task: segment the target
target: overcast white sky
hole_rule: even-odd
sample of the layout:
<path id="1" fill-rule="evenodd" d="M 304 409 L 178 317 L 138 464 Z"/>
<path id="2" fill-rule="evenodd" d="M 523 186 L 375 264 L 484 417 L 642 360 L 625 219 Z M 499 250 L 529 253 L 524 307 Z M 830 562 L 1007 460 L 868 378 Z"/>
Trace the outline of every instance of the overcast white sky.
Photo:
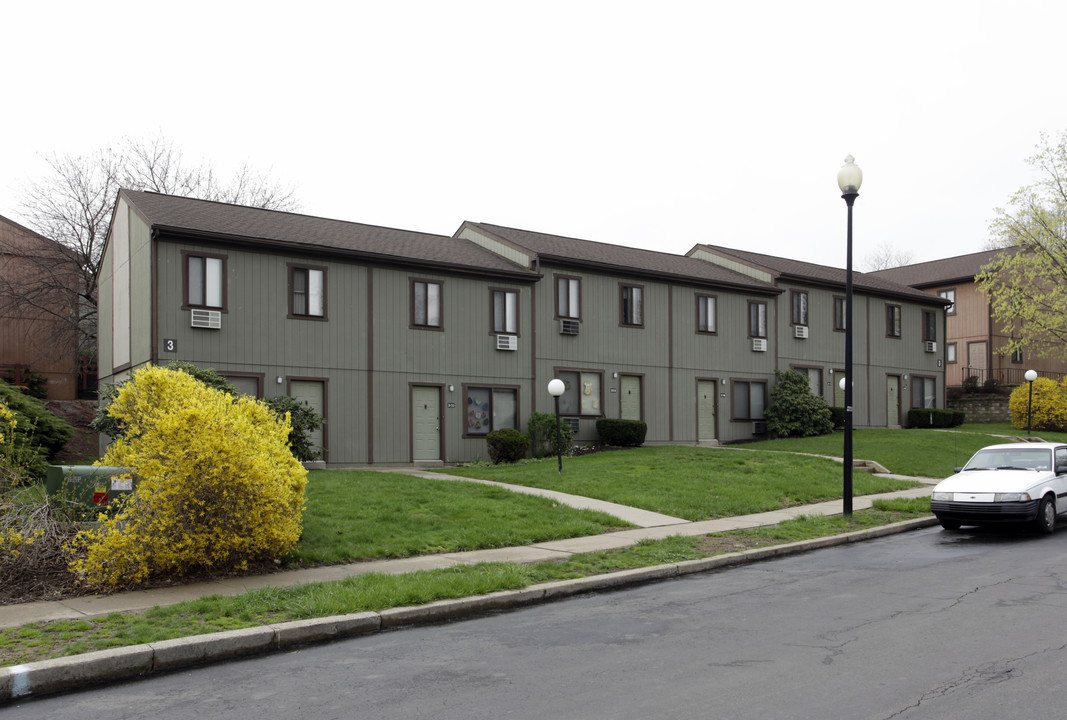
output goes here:
<path id="1" fill-rule="evenodd" d="M 854 212 L 856 269 L 877 247 L 890 242 L 917 262 L 982 250 L 994 210 L 1035 177 L 1026 162 L 1043 131 L 1052 136 L 1067 128 L 1067 97 L 1062 81 L 1067 4 L 1061 0 L 844 2 L 765 0 L 761 2 L 475 1 L 271 2 L 102 2 L 7 3 L 0 12 L 3 110 L 0 116 L 0 213 L 17 220 L 23 184 L 46 174 L 45 155 L 88 153 L 127 138 L 167 137 L 192 160 L 205 159 L 224 172 L 246 163 L 295 189 L 302 213 L 446 235 L 467 219 L 681 254 L 702 241 L 844 268 L 846 209 L 835 180 L 845 155 L 853 154 L 865 177 Z"/>

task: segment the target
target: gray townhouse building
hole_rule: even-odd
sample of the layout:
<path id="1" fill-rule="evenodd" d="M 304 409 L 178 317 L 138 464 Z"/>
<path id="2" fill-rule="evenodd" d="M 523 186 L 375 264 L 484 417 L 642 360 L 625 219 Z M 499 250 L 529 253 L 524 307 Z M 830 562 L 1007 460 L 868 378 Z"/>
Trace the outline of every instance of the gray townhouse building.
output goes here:
<path id="1" fill-rule="evenodd" d="M 738 250 L 700 244 L 683 256 L 467 221 L 450 237 L 124 189 L 118 194 L 99 272 L 99 372 L 102 383 L 119 383 L 142 365 L 179 359 L 214 368 L 245 392 L 263 397 L 291 395 L 318 409 L 328 421 L 317 441 L 329 466 L 458 462 L 487 457 L 485 435 L 504 426 L 523 430 L 531 411 L 553 412 L 546 384 L 556 376 L 566 383 L 560 412 L 582 442 L 596 440 L 595 421 L 601 417 L 641 419 L 648 424 L 647 443 L 708 444 L 756 439 L 766 432 L 762 417 L 778 369 L 806 373 L 813 392 L 841 405 L 845 271 Z M 854 274 L 855 426 L 898 426 L 909 407 L 944 407 L 944 299 L 860 273 Z"/>

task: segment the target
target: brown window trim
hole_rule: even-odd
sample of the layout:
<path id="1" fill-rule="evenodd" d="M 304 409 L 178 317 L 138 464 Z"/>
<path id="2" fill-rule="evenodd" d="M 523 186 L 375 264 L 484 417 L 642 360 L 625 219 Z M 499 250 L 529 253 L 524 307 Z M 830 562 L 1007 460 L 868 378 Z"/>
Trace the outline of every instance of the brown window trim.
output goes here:
<path id="1" fill-rule="evenodd" d="M 489 287 L 489 305 L 490 309 L 489 316 L 489 334 L 494 335 L 504 334 L 508 335 L 521 336 L 521 293 L 516 288 L 498 287 Z M 499 330 L 495 329 L 495 293 L 513 293 L 516 297 L 516 331 Z"/>
<path id="2" fill-rule="evenodd" d="M 841 295 L 833 295 L 833 328 L 835 332 L 846 332 L 846 297 Z M 838 301 L 840 301 L 841 310 L 840 319 L 837 312 L 838 305 Z"/>
<path id="3" fill-rule="evenodd" d="M 309 320 L 316 321 L 328 321 L 328 268 L 324 266 L 319 266 L 288 262 L 287 266 L 288 310 L 287 319 Z M 293 275 L 295 270 L 317 270 L 323 272 L 323 315 L 299 314 L 294 313 Z"/>
<path id="4" fill-rule="evenodd" d="M 791 325 L 796 326 L 803 326 L 808 327 L 810 324 L 811 311 L 810 300 L 810 292 L 801 290 L 790 290 L 791 314 Z M 806 307 L 807 320 L 804 322 L 797 321 L 796 316 L 795 296 L 803 295 L 807 298 Z"/>
<path id="5" fill-rule="evenodd" d="M 573 275 L 555 274 L 553 278 L 554 305 L 555 311 L 554 319 L 568 319 L 582 322 L 582 313 L 584 309 L 582 281 L 582 277 Z M 579 312 L 577 316 L 565 316 L 560 314 L 559 299 L 559 280 L 578 280 L 578 296 Z"/>
<path id="6" fill-rule="evenodd" d="M 644 322 L 645 286 L 643 285 L 628 283 L 619 283 L 619 297 L 620 305 L 619 326 L 626 328 L 644 328 Z M 637 289 L 641 291 L 642 304 L 641 315 L 641 323 L 629 323 L 625 322 L 626 301 L 624 295 L 626 289 Z"/>
<path id="7" fill-rule="evenodd" d="M 228 255 L 191 250 L 181 250 L 182 276 L 182 289 L 183 297 L 181 310 L 198 309 L 217 310 L 228 314 Z M 218 259 L 222 261 L 221 280 L 221 296 L 222 303 L 221 307 L 209 306 L 200 304 L 194 305 L 189 303 L 189 264 L 188 259 L 192 257 Z M 206 277 L 205 279 L 205 296 L 206 294 Z"/>
<path id="8" fill-rule="evenodd" d="M 578 373 L 580 382 L 580 377 L 582 373 L 599 375 L 600 379 L 599 408 L 599 414 L 567 413 L 561 413 L 561 417 L 571 417 L 591 419 L 607 417 L 604 411 L 605 377 L 606 372 L 602 370 L 568 367 L 555 367 L 553 377 L 558 378 L 561 372 Z"/>
<path id="9" fill-rule="evenodd" d="M 903 333 L 903 319 L 902 306 L 888 303 L 885 306 L 885 328 L 886 338 L 893 339 L 902 339 Z M 895 308 L 898 325 L 897 334 L 892 334 L 892 324 L 890 320 L 891 314 Z"/>
<path id="10" fill-rule="evenodd" d="M 436 331 L 440 332 L 444 330 L 444 307 L 445 303 L 444 294 L 444 284 L 442 281 L 433 279 L 413 277 L 409 279 L 409 328 L 419 330 Z M 415 323 L 416 313 L 415 288 L 417 283 L 421 283 L 429 285 L 437 285 L 439 288 L 439 306 L 440 325 L 419 324 Z M 429 313 L 429 308 L 427 305 L 427 320 Z"/>
<path id="11" fill-rule="evenodd" d="M 522 416 L 520 407 L 522 387 L 518 385 L 507 385 L 472 382 L 462 384 L 462 395 L 464 406 L 470 388 L 483 388 L 489 391 L 489 400 L 490 406 L 489 417 L 493 418 L 493 393 L 497 390 L 510 390 L 515 392 L 515 404 L 516 430 L 520 429 Z M 462 437 L 470 439 L 485 439 L 488 433 L 469 433 L 465 415 L 462 422 L 463 430 Z M 493 426 L 489 432 L 499 429 Z"/>
<path id="12" fill-rule="evenodd" d="M 696 310 L 695 319 L 696 333 L 704 335 L 711 335 L 713 336 L 718 334 L 718 323 L 717 319 L 718 309 L 718 295 L 703 293 L 698 293 L 696 296 Z M 700 313 L 702 301 L 709 298 L 714 300 L 715 309 L 713 326 L 715 330 L 702 330 L 700 327 Z"/>
<path id="13" fill-rule="evenodd" d="M 754 339 L 769 339 L 770 332 L 769 321 L 770 322 L 768 304 L 766 301 L 760 301 L 748 300 L 747 305 L 747 325 L 748 337 Z M 764 310 L 765 330 L 765 334 L 761 335 L 753 334 L 752 311 L 752 306 L 763 306 Z"/>
<path id="14" fill-rule="evenodd" d="M 738 383 L 744 383 L 749 385 L 756 384 L 762 384 L 764 389 L 764 406 L 765 410 L 769 399 L 768 381 L 766 379 L 754 378 L 730 378 L 730 384 L 731 394 L 729 399 L 730 403 L 730 413 L 731 417 L 730 422 L 740 423 L 761 421 L 766 418 L 740 417 L 734 416 L 735 407 L 736 405 L 735 400 Z M 751 394 L 749 394 L 749 411 L 751 414 Z"/>

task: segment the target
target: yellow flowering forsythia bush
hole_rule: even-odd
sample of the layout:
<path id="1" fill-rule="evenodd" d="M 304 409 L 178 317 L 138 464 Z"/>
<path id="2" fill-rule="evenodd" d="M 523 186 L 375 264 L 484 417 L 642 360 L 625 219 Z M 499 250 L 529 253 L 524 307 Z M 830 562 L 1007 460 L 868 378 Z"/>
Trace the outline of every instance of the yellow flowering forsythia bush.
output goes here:
<path id="1" fill-rule="evenodd" d="M 11 577 L 11 571 L 18 562 L 23 550 L 34 542 L 40 535 L 40 531 L 25 528 L 16 506 L 13 489 L 19 482 L 19 474 L 11 459 L 11 442 L 12 432 L 17 424 L 14 414 L 4 403 L 0 401 L 0 569 L 4 578 Z"/>
<path id="2" fill-rule="evenodd" d="M 1061 384 L 1047 378 L 1039 377 L 1033 383 L 1032 423 L 1032 430 L 1067 431 L 1067 377 Z M 1027 425 L 1028 409 L 1030 405 L 1029 383 L 1023 383 L 1012 392 L 1009 401 L 1009 409 L 1013 426 L 1019 429 L 1025 429 Z"/>
<path id="3" fill-rule="evenodd" d="M 154 576 L 179 576 L 198 569 L 246 569 L 249 561 L 278 557 L 293 547 L 300 537 L 307 472 L 288 449 L 289 421 L 279 422 L 265 405 L 246 396 L 236 398 L 208 387 L 182 371 L 150 366 L 138 370 L 121 388 L 107 412 L 129 428 L 124 439 L 115 440 L 100 464 L 131 467 L 141 479 L 125 505 L 98 529 L 80 533 L 73 546 L 78 555 L 69 566 L 89 584 L 113 588 L 134 585 Z"/>

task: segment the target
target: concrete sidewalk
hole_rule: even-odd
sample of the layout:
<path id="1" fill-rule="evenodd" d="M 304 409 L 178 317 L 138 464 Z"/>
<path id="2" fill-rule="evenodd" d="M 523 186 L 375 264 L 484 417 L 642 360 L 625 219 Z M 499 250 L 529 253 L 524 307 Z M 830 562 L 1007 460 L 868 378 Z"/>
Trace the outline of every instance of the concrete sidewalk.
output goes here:
<path id="1" fill-rule="evenodd" d="M 350 638 L 415 625 L 456 620 L 638 583 L 656 581 L 873 538 L 936 524 L 933 516 L 851 533 L 680 562 L 541 584 L 517 590 L 370 612 L 266 625 L 112 649 L 0 668 L 0 706 L 10 702 L 216 662 L 288 650 L 314 643 Z M 115 612 L 131 612 L 216 594 L 231 595 L 262 587 L 281 587 L 341 579 L 368 572 L 399 573 L 477 563 L 506 561 L 528 563 L 564 559 L 575 553 L 626 547 L 644 539 L 683 535 L 692 536 L 779 523 L 801 515 L 836 515 L 843 509 L 839 500 L 732 518 L 694 522 L 560 493 L 508 486 L 517 491 L 545 495 L 559 502 L 609 512 L 640 527 L 619 532 L 543 543 L 523 547 L 455 553 L 284 572 L 126 593 L 0 607 L 0 628 L 41 621 L 89 618 Z M 926 484 L 909 490 L 854 498 L 854 510 L 866 509 L 878 498 L 927 496 L 936 480 L 913 478 Z M 457 480 L 462 478 L 406 469 L 412 474 Z"/>
<path id="2" fill-rule="evenodd" d="M 285 571 L 263 575 L 238 577 L 107 595 L 92 595 L 61 600 L 0 606 L 0 628 L 14 627 L 33 622 L 99 617 L 114 612 L 136 612 L 211 595 L 236 595 L 251 590 L 269 587 L 287 587 L 334 580 L 370 573 L 396 574 L 489 562 L 531 563 L 565 559 L 574 554 L 623 548 L 645 539 L 658 539 L 677 535 L 692 536 L 777 524 L 801 515 L 833 515 L 842 513 L 842 502 L 838 500 L 737 517 L 695 522 L 608 502 L 551 491 L 412 469 L 391 470 L 427 478 L 474 482 L 504 487 L 512 491 L 541 496 L 566 505 L 608 513 L 638 527 L 613 533 L 543 542 L 527 546 L 449 553 Z M 909 490 L 854 498 L 854 510 L 870 508 L 873 500 L 881 498 L 927 496 L 936 480 L 889 475 L 903 479 L 916 480 L 927 484 Z"/>

